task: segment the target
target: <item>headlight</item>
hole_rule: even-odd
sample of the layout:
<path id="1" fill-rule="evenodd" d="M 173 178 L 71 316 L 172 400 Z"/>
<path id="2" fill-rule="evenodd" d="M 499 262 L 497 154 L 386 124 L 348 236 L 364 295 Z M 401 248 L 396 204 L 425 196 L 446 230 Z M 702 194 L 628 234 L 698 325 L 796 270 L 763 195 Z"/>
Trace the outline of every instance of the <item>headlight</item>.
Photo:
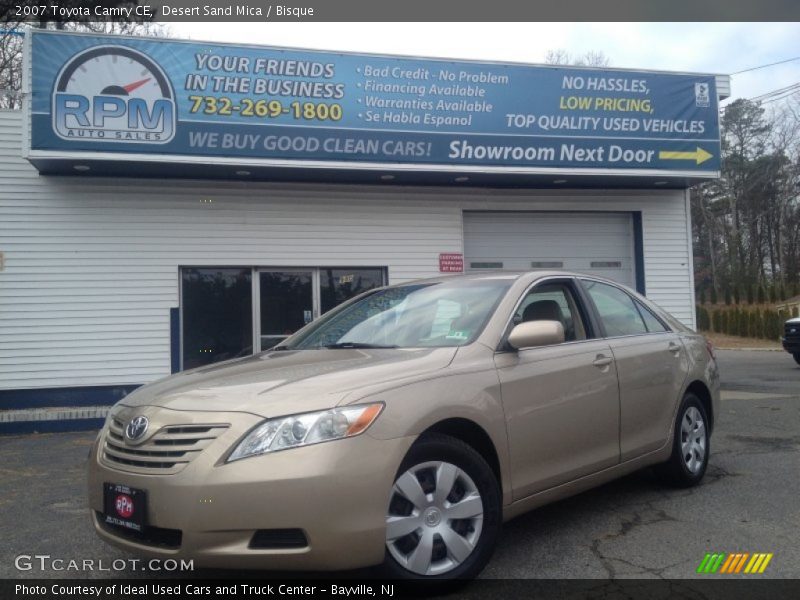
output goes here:
<path id="1" fill-rule="evenodd" d="M 230 462 L 251 456 L 338 439 L 356 436 L 365 431 L 375 420 L 383 408 L 382 402 L 364 405 L 351 406 L 266 420 L 257 426 L 245 436 L 230 455 L 226 462 Z"/>

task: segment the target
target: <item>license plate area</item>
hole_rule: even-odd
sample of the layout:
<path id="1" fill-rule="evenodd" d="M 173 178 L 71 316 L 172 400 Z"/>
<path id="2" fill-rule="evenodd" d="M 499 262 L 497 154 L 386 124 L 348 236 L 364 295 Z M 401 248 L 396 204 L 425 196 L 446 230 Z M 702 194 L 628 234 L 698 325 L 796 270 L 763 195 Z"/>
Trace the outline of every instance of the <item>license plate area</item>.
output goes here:
<path id="1" fill-rule="evenodd" d="M 105 482 L 104 487 L 104 517 L 105 523 L 123 527 L 136 531 L 141 532 L 146 524 L 146 491 L 119 484 Z"/>

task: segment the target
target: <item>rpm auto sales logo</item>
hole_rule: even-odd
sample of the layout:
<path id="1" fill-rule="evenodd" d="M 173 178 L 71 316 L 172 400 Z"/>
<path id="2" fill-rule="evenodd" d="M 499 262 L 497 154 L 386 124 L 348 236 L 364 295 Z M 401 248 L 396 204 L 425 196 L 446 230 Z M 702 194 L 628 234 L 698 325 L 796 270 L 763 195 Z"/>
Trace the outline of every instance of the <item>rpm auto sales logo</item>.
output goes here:
<path id="1" fill-rule="evenodd" d="M 63 66 L 56 80 L 52 100 L 53 129 L 60 138 L 68 140 L 161 144 L 169 142 L 175 135 L 176 112 L 175 95 L 169 80 L 159 65 L 142 53 L 127 47 L 109 45 L 90 48 L 75 55 Z"/>
<path id="2" fill-rule="evenodd" d="M 116 497 L 115 504 L 115 508 L 118 514 L 123 518 L 130 518 L 133 514 L 134 510 L 134 506 L 132 498 L 125 494 L 120 494 Z"/>

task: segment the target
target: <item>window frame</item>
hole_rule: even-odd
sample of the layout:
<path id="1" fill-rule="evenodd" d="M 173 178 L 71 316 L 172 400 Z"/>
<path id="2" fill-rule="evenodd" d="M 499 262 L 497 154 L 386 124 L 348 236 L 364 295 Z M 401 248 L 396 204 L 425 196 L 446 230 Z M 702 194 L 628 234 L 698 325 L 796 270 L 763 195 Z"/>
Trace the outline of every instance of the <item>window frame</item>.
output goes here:
<path id="1" fill-rule="evenodd" d="M 561 346 L 584 343 L 596 340 L 600 337 L 594 317 L 587 304 L 583 288 L 579 284 L 575 277 L 551 276 L 536 280 L 527 286 L 520 295 L 507 317 L 506 325 L 496 348 L 496 352 L 502 353 L 536 350 L 541 348 L 528 348 L 520 350 L 511 347 L 508 342 L 508 337 L 515 326 L 514 317 L 527 297 L 538 286 L 555 283 L 565 284 L 572 293 L 573 299 L 584 326 L 587 338 L 580 340 L 572 340 L 546 347 Z"/>

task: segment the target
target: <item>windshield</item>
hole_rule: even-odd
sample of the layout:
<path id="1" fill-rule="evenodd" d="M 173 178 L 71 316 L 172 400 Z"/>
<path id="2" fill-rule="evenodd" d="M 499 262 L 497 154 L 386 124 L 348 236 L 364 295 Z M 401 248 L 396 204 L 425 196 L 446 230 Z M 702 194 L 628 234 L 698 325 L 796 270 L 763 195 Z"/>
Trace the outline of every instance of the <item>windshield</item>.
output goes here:
<path id="1" fill-rule="evenodd" d="M 450 282 L 424 283 L 387 288 L 379 290 L 329 313 L 275 349 L 352 348 L 393 348 L 462 346 L 473 341 L 482 330 L 500 300 L 511 284 L 509 279 L 490 280 L 459 280 Z"/>

